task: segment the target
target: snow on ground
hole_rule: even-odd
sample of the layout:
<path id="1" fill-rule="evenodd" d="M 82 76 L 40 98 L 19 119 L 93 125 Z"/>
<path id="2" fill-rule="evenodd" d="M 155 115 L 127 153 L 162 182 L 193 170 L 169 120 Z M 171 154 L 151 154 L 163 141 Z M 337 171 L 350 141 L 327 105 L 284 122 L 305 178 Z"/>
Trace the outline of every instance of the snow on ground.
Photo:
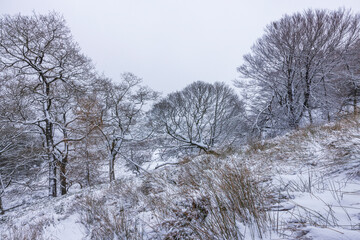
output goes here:
<path id="1" fill-rule="evenodd" d="M 58 221 L 58 223 L 54 225 L 51 225 L 45 228 L 44 233 L 44 237 L 45 239 L 54 240 L 67 240 L 71 239 L 76 240 L 81 240 L 86 235 L 86 231 L 83 226 L 80 222 L 80 218 L 78 214 L 73 214 L 66 218 Z"/>
<path id="2" fill-rule="evenodd" d="M 0 218 L 0 239 L 23 239 L 30 234 L 37 239 L 90 239 L 91 234 L 94 239 L 100 234 L 114 231 L 121 225 L 133 239 L 163 239 L 165 235 L 177 229 L 163 230 L 164 223 L 176 227 L 178 223 L 169 216 L 184 216 L 192 205 L 186 205 L 186 199 L 200 200 L 202 191 L 189 193 L 182 181 L 185 172 L 192 168 L 195 173 L 204 161 L 213 161 L 198 172 L 219 169 L 227 159 L 233 159 L 247 166 L 269 190 L 272 196 L 268 203 L 269 227 L 262 239 L 296 239 L 353 240 L 360 239 L 360 129 L 358 123 L 343 121 L 342 122 L 300 130 L 253 146 L 249 145 L 245 150 L 222 159 L 200 156 L 189 161 L 182 162 L 172 158 L 170 165 L 161 158 L 142 165 L 146 171 L 139 174 L 125 170 L 125 162 L 117 162 L 117 181 L 111 184 L 104 184 L 74 192 L 68 195 L 54 199 L 43 198 L 34 200 L 33 204 L 26 204 L 9 211 Z M 252 235 L 245 227 L 238 223 L 245 235 L 245 239 L 251 239 Z M 95 221 L 109 221 L 108 225 L 100 225 Z M 112 227 L 113 221 L 121 221 Z M 97 214 L 103 218 L 96 220 Z M 18 198 L 15 203 L 21 202 Z"/>
<path id="3" fill-rule="evenodd" d="M 348 230 L 341 228 L 337 227 L 333 228 L 330 227 L 326 228 L 322 228 L 310 226 L 304 229 L 308 232 L 307 237 L 311 239 L 328 240 L 355 240 L 360 239 L 360 233 L 355 230 Z"/>
<path id="4" fill-rule="evenodd" d="M 272 156 L 273 164 L 276 173 L 272 177 L 272 185 L 281 197 L 276 206 L 280 210 L 274 214 L 277 224 L 281 226 L 280 231 L 285 239 L 289 238 L 310 239 L 360 239 L 360 138 L 358 124 L 338 127 L 333 124 L 326 126 L 303 130 L 283 138 L 278 142 L 276 147 L 264 151 Z M 273 153 L 277 147 L 279 152 Z"/>

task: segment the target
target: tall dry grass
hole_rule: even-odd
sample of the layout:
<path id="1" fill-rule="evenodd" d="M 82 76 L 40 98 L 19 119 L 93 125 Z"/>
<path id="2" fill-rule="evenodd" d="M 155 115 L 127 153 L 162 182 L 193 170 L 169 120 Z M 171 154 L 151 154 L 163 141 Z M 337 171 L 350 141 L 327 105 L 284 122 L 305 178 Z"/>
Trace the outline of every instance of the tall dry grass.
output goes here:
<path id="1" fill-rule="evenodd" d="M 184 239 L 249 239 L 262 238 L 264 234 L 268 231 L 269 219 L 265 207 L 267 195 L 265 190 L 257 180 L 250 170 L 246 167 L 233 160 L 229 160 L 218 162 L 204 158 L 202 161 L 184 166 L 182 173 L 178 177 L 177 181 L 180 186 L 177 198 L 169 198 L 167 202 L 171 210 L 162 213 L 161 218 L 161 226 L 167 233 L 165 239 L 171 240 Z M 162 205 L 164 208 L 164 201 Z"/>

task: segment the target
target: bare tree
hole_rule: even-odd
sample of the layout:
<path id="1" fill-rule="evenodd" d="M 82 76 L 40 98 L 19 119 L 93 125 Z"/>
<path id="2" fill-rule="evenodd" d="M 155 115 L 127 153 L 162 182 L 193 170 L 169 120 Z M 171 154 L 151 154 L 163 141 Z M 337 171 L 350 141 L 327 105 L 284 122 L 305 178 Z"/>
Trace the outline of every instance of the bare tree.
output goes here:
<path id="1" fill-rule="evenodd" d="M 158 94 L 150 89 L 141 85 L 142 80 L 133 74 L 131 73 L 126 73 L 122 74 L 122 81 L 119 83 L 113 83 L 107 79 L 101 79 L 98 84 L 99 88 L 101 92 L 104 104 L 101 112 L 102 114 L 101 119 L 102 125 L 97 128 L 102 134 L 108 152 L 109 170 L 109 178 L 110 182 L 115 180 L 115 161 L 119 156 L 123 148 L 130 142 L 139 141 L 148 137 L 150 133 L 145 130 L 144 126 L 140 126 L 141 119 L 144 115 L 144 106 L 149 102 L 157 99 Z M 131 161 L 130 157 L 125 159 Z"/>
<path id="2" fill-rule="evenodd" d="M 29 182 L 35 179 L 31 176 L 38 170 L 33 168 L 39 168 L 41 163 L 41 155 L 43 151 L 41 140 L 32 127 L 27 126 L 14 122 L 9 121 L 9 119 L 21 119 L 33 113 L 29 107 L 28 109 L 29 103 L 23 99 L 27 96 L 27 92 L 23 85 L 18 81 L 10 81 L 10 76 L 2 73 L 0 80 L 0 213 L 4 212 L 3 199 L 2 197 L 5 195 L 5 189 L 19 184 L 25 182 Z"/>
<path id="3" fill-rule="evenodd" d="M 0 214 L 4 214 L 4 209 L 3 204 L 2 197 L 5 193 L 5 189 L 10 186 L 14 173 L 16 169 L 16 164 L 10 165 L 7 154 L 5 154 L 14 149 L 17 143 L 18 138 L 21 134 L 21 131 L 19 132 L 13 129 L 9 129 L 9 127 L 1 123 L 0 132 Z"/>
<path id="4" fill-rule="evenodd" d="M 340 91 L 343 106 L 351 105 L 355 116 L 358 112 L 358 99 L 360 95 L 360 54 L 358 50 L 360 46 L 360 40 L 358 39 L 355 44 L 349 47 L 349 49 L 346 53 L 342 55 L 343 59 L 342 65 L 338 66 L 336 70 L 339 74 L 332 76 L 333 81 L 337 83 L 338 88 Z"/>
<path id="5" fill-rule="evenodd" d="M 27 189 L 29 183 L 35 180 L 35 174 L 38 172 L 42 162 L 39 156 L 42 152 L 41 141 L 38 136 L 27 130 L 22 127 L 17 126 L 13 124 L 1 124 L 0 135 L 0 214 L 5 211 L 2 198 L 5 194 L 5 190 L 9 187 L 25 186 Z"/>
<path id="6" fill-rule="evenodd" d="M 314 10 L 308 10 L 303 13 L 297 13 L 291 16 L 286 15 L 281 19 L 268 25 L 264 36 L 257 41 L 252 48 L 252 53 L 244 56 L 245 63 L 238 68 L 242 78 L 253 80 L 265 97 L 262 102 L 262 106 L 257 106 L 256 120 L 262 120 L 265 127 L 290 128 L 297 128 L 306 116 L 309 123 L 313 124 L 313 109 L 321 109 L 330 120 L 330 102 L 334 103 L 338 86 L 332 80 L 339 66 L 343 64 L 343 57 L 359 38 L 359 15 L 353 15 L 348 11 L 341 9 L 336 11 Z"/>
<path id="7" fill-rule="evenodd" d="M 232 89 L 223 83 L 210 84 L 199 81 L 188 86 L 180 92 L 172 93 L 155 105 L 151 111 L 152 121 L 157 124 L 161 132 L 164 132 L 176 142 L 176 148 L 195 148 L 200 149 L 206 152 L 213 151 L 213 147 L 218 147 L 226 144 L 230 144 L 241 135 L 240 129 L 244 122 L 242 117 L 244 110 L 242 103 Z"/>
<path id="8" fill-rule="evenodd" d="M 67 142 L 67 137 L 63 130 L 63 122 L 58 122 L 58 117 L 54 107 L 59 102 L 63 101 L 69 96 L 60 94 L 65 86 L 76 88 L 80 85 L 87 79 L 88 73 L 92 71 L 92 67 L 89 60 L 85 56 L 81 54 L 78 46 L 73 40 L 63 18 L 58 13 L 50 13 L 46 15 L 33 14 L 32 16 L 21 16 L 23 15 L 10 16 L 6 15 L 0 19 L 0 74 L 11 74 L 13 79 L 19 79 L 23 87 L 28 93 L 28 97 L 25 101 L 30 105 L 34 114 L 11 120 L 26 125 L 36 126 L 43 137 L 49 171 L 49 196 L 57 196 L 57 189 L 58 165 L 60 156 L 56 148 L 60 142 Z"/>
<path id="9" fill-rule="evenodd" d="M 77 102 L 77 106 L 75 114 L 78 119 L 75 132 L 80 136 L 87 136 L 80 141 L 76 141 L 69 143 L 72 150 L 69 154 L 69 157 L 73 160 L 69 163 L 71 166 L 66 174 L 70 182 L 69 187 L 75 183 L 79 184 L 80 187 L 87 186 L 91 186 L 95 184 L 103 182 L 101 168 L 102 170 L 103 160 L 107 158 L 107 154 L 106 145 L 103 144 L 103 136 L 99 129 L 103 129 L 102 111 L 103 111 L 105 102 L 102 101 L 102 95 L 96 91 L 100 90 L 95 86 L 95 88 L 89 88 L 87 93 L 81 96 L 81 97 Z"/>
<path id="10" fill-rule="evenodd" d="M 86 128 L 80 131 L 81 124 L 84 117 L 79 113 L 78 109 L 82 96 L 86 94 L 86 86 L 75 86 L 72 84 L 64 84 L 61 89 L 57 88 L 58 93 L 61 95 L 56 102 L 53 103 L 54 119 L 56 125 L 55 129 L 57 130 L 58 136 L 55 140 L 54 146 L 57 153 L 57 163 L 59 170 L 60 191 L 62 195 L 66 194 L 68 186 L 67 181 L 67 167 L 71 156 L 70 152 L 73 151 L 73 143 L 87 138 L 92 129 L 90 128 Z"/>

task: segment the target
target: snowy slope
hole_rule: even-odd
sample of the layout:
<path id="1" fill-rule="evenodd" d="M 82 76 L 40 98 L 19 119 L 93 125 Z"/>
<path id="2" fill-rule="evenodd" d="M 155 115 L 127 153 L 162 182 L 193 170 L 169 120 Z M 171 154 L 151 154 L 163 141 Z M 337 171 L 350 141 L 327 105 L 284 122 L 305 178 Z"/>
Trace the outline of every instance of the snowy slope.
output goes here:
<path id="1" fill-rule="evenodd" d="M 304 129 L 264 143 L 261 150 L 251 154 L 251 162 L 259 164 L 263 170 L 263 176 L 267 175 L 271 180 L 274 195 L 278 195 L 278 201 L 272 205 L 274 223 L 277 231 L 283 239 L 360 239 L 360 125 L 352 119 L 345 119 L 339 122 L 323 126 Z"/>
<path id="2" fill-rule="evenodd" d="M 360 124 L 350 118 L 328 125 L 303 129 L 263 142 L 257 142 L 244 147 L 241 151 L 225 152 L 219 156 L 205 155 L 181 159 L 158 168 L 164 162 L 156 162 L 144 167 L 147 171 L 137 176 L 129 171 L 117 172 L 118 180 L 111 184 L 104 184 L 54 199 L 46 199 L 37 200 L 32 204 L 24 205 L 7 212 L 0 219 L 1 239 L 101 239 L 105 238 L 110 239 L 202 239 L 210 238 L 217 239 L 226 239 L 224 233 L 217 232 L 222 226 L 214 213 L 230 214 L 228 210 L 222 211 L 221 201 L 216 202 L 216 197 L 226 195 L 226 190 L 215 188 L 223 185 L 224 175 L 232 180 L 233 169 L 241 168 L 240 174 L 249 175 L 244 181 L 249 180 L 249 186 L 259 188 L 259 192 L 248 190 L 260 199 L 254 206 L 260 206 L 260 224 L 256 225 L 253 217 L 246 218 L 253 213 L 249 207 L 242 219 L 237 214 L 234 225 L 235 232 L 228 233 L 227 238 L 252 239 L 360 239 Z M 255 226 L 262 226 L 260 231 Z M 218 190 L 224 191 L 217 195 Z M 212 229 L 211 235 L 209 225 Z"/>

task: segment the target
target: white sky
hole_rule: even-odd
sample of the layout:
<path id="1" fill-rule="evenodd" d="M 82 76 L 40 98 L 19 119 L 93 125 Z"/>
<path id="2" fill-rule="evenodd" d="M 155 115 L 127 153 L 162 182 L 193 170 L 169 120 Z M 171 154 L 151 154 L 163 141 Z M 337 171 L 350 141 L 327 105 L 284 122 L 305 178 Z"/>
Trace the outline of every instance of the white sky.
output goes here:
<path id="1" fill-rule="evenodd" d="M 250 51 L 250 47 L 263 33 L 264 27 L 272 21 L 280 19 L 284 14 L 296 12 L 309 8 L 317 8 L 336 9 L 340 7 L 350 8 L 355 12 L 360 12 L 360 0 L 252 0 L 248 1 L 234 0 L 0 0 L 0 14 L 32 14 L 33 10 L 40 14 L 53 10 L 60 12 L 65 17 L 75 39 L 80 45 L 84 53 L 92 58 L 98 70 L 115 81 L 119 79 L 122 72 L 129 71 L 143 78 L 145 84 L 158 91 L 166 93 L 181 89 L 193 81 L 200 80 L 209 82 L 222 81 L 229 83 L 238 76 L 236 69 L 242 62 L 242 56 Z"/>

